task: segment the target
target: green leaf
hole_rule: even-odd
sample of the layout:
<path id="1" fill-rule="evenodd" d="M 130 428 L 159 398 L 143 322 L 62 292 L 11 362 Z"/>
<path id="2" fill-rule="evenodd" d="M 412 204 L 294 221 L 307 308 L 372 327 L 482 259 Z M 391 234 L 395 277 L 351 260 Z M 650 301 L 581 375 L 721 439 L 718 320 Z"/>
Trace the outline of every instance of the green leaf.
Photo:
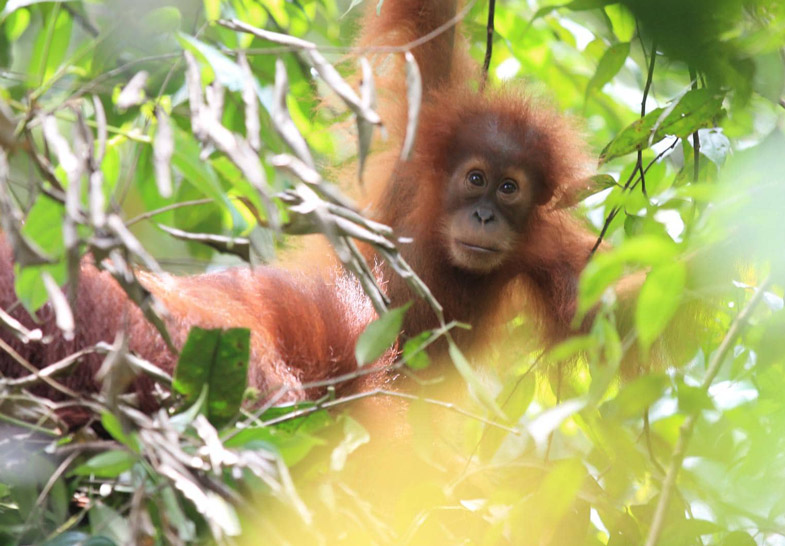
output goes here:
<path id="1" fill-rule="evenodd" d="M 747 533 L 743 531 L 734 531 L 727 534 L 719 546 L 756 546 L 757 542 Z"/>
<path id="2" fill-rule="evenodd" d="M 614 77 L 622 67 L 629 54 L 630 48 L 629 42 L 624 42 L 613 45 L 607 49 L 599 62 L 595 73 L 589 82 L 586 89 L 586 99 L 588 99 L 593 90 L 600 89 Z"/>
<path id="3" fill-rule="evenodd" d="M 511 380 L 505 383 L 502 390 L 495 399 L 507 416 L 507 422 L 515 423 L 522 417 L 533 401 L 537 384 L 536 375 L 523 372 L 524 376 L 510 378 Z M 484 431 L 479 448 L 479 453 L 482 460 L 487 461 L 491 459 L 506 438 L 511 434 L 507 431 L 496 427 L 487 427 Z"/>
<path id="4" fill-rule="evenodd" d="M 463 354 L 451 339 L 448 339 L 448 351 L 455 367 L 469 388 L 471 393 L 490 411 L 505 420 L 506 416 L 496 402 L 494 398 L 485 386 L 480 380 Z"/>
<path id="5" fill-rule="evenodd" d="M 46 196 L 42 196 L 37 199 L 27 215 L 22 231 L 24 235 L 31 239 L 45 252 L 51 257 L 62 255 L 64 251 L 63 232 L 62 227 L 65 210 L 62 204 Z"/>
<path id="6" fill-rule="evenodd" d="M 234 207 L 226 197 L 217 174 L 208 161 L 204 161 L 200 156 L 200 150 L 192 134 L 186 132 L 179 128 L 174 128 L 175 144 L 172 159 L 172 166 L 189 182 L 205 195 L 228 207 Z"/>
<path id="7" fill-rule="evenodd" d="M 645 409 L 662 397 L 670 382 L 667 376 L 660 374 L 651 374 L 637 379 L 621 388 L 616 397 L 606 403 L 602 407 L 603 416 L 614 417 L 621 420 L 640 417 Z"/>
<path id="8" fill-rule="evenodd" d="M 203 3 L 204 4 L 205 18 L 209 21 L 214 21 L 220 19 L 221 15 L 221 0 L 204 0 Z"/>
<path id="9" fill-rule="evenodd" d="M 548 362 L 557 363 L 563 362 L 571 359 L 582 353 L 584 353 L 597 347 L 597 340 L 594 336 L 587 335 L 583 336 L 577 336 L 571 337 L 554 346 L 545 353 Z"/>
<path id="10" fill-rule="evenodd" d="M 173 487 L 164 487 L 161 492 L 161 497 L 165 511 L 166 517 L 170 525 L 176 528 L 180 539 L 187 543 L 191 543 L 196 542 L 196 526 L 192 520 L 187 516 L 181 503 L 174 491 Z"/>
<path id="11" fill-rule="evenodd" d="M 344 436 L 340 443 L 332 450 L 330 460 L 330 467 L 332 471 L 337 472 L 343 469 L 349 455 L 360 447 L 370 441 L 370 436 L 367 430 L 359 423 L 347 415 L 341 415 L 339 418 L 343 425 Z"/>
<path id="12" fill-rule="evenodd" d="M 0 66 L 11 66 L 12 62 L 11 54 L 12 50 L 11 41 L 7 36 L 12 33 L 8 31 L 11 30 L 6 26 L 6 33 L 0 33 Z M 26 11 L 16 13 L 27 13 Z"/>
<path id="13" fill-rule="evenodd" d="M 643 118 L 637 120 L 621 131 L 606 147 L 601 154 L 600 159 L 603 163 L 631 152 L 648 148 L 669 135 L 683 138 L 691 134 L 700 128 L 712 125 L 714 118 L 721 113 L 723 95 L 707 89 L 697 89 L 688 92 L 676 103 L 666 108 L 659 108 L 652 111 Z"/>
<path id="14" fill-rule="evenodd" d="M 131 447 L 130 439 L 124 431 L 120 420 L 113 414 L 107 411 L 101 411 L 101 423 L 105 430 L 116 440 L 127 446 Z"/>
<path id="15" fill-rule="evenodd" d="M 604 8 L 606 14 L 611 22 L 614 33 L 620 42 L 630 42 L 636 35 L 637 27 L 634 15 L 630 11 L 624 4 L 618 3 L 609 5 Z"/>
<path id="16" fill-rule="evenodd" d="M 683 262 L 675 261 L 654 268 L 647 276 L 641 288 L 635 312 L 635 321 L 642 349 L 646 351 L 667 326 L 677 310 L 681 301 L 686 283 L 686 268 Z"/>
<path id="17" fill-rule="evenodd" d="M 206 385 L 208 391 L 206 409 L 208 419 L 218 426 L 225 423 L 235 416 L 241 405 L 247 382 L 247 372 L 250 350 L 250 330 L 246 328 L 235 328 L 224 330 L 207 330 L 194 326 L 190 331 L 177 363 L 173 380 L 173 389 L 184 395 L 187 403 L 194 403 Z"/>
<path id="18" fill-rule="evenodd" d="M 72 19 L 66 10 L 53 9 L 50 13 L 45 31 L 40 33 L 36 40 L 33 54 L 28 72 L 32 76 L 38 78 L 41 84 L 47 82 L 64 60 L 70 42 L 72 29 Z"/>
<path id="19" fill-rule="evenodd" d="M 212 46 L 201 41 L 192 36 L 182 33 L 178 33 L 178 38 L 182 46 L 207 62 L 211 70 L 213 77 L 224 87 L 232 91 L 241 92 L 244 86 L 244 73 L 239 65 Z"/>
<path id="20" fill-rule="evenodd" d="M 580 318 L 598 302 L 605 290 L 615 282 L 621 278 L 626 264 L 634 264 L 642 266 L 652 266 L 672 261 L 678 254 L 678 247 L 668 236 L 646 234 L 625 241 L 617 248 L 594 257 L 583 271 L 579 283 L 579 301 L 578 314 Z"/>
<path id="21" fill-rule="evenodd" d="M 596 319 L 592 329 L 592 336 L 601 348 L 603 353 L 602 358 L 593 359 L 591 367 L 591 383 L 589 393 L 589 399 L 595 403 L 599 403 L 604 397 L 610 386 L 617 381 L 619 368 L 623 353 L 622 343 L 615 325 L 605 317 L 601 315 Z"/>
<path id="22" fill-rule="evenodd" d="M 408 367 L 415 370 L 426 369 L 430 364 L 430 359 L 426 351 L 421 347 L 434 336 L 433 332 L 427 331 L 421 333 L 413 338 L 407 340 L 404 345 L 402 353 L 403 359 Z"/>
<path id="23" fill-rule="evenodd" d="M 5 21 L 4 24 L 5 35 L 8 41 L 13 42 L 17 40 L 23 33 L 27 29 L 31 19 L 29 10 L 25 9 L 13 12 Z"/>
<path id="24" fill-rule="evenodd" d="M 32 266 L 21 268 L 16 264 L 14 264 L 15 274 L 15 290 L 19 297 L 20 301 L 28 312 L 35 312 L 47 302 L 49 297 L 42 280 L 42 273 L 47 272 L 53 277 L 57 284 L 61 286 L 65 283 L 67 276 L 67 268 L 65 262 L 63 261 L 50 265 Z"/>
<path id="25" fill-rule="evenodd" d="M 362 366 L 375 360 L 391 347 L 399 335 L 404 316 L 411 304 L 410 302 L 400 307 L 389 310 L 380 317 L 367 325 L 365 329 L 359 337 L 355 349 L 355 356 L 358 366 Z"/>
<path id="26" fill-rule="evenodd" d="M 93 475 L 98 477 L 107 478 L 114 478 L 127 471 L 136 463 L 138 459 L 136 455 L 128 451 L 122 450 L 111 450 L 95 455 L 83 464 L 75 468 L 71 473 L 72 475 L 83 476 Z"/>
<path id="27" fill-rule="evenodd" d="M 674 522 L 664 530 L 660 544 L 689 544 L 694 543 L 703 535 L 712 535 L 724 529 L 716 523 L 708 520 L 686 518 Z"/>
<path id="28" fill-rule="evenodd" d="M 0 23 L 2 23 L 4 18 L 21 8 L 42 3 L 55 2 L 63 2 L 69 0 L 8 0 L 0 14 Z"/>
<path id="29" fill-rule="evenodd" d="M 586 479 L 587 473 L 583 464 L 579 459 L 571 458 L 554 463 L 553 468 L 545 478 L 538 493 L 538 499 L 546 509 L 547 516 L 554 524 L 565 514 L 580 491 L 582 485 Z"/>
<path id="30" fill-rule="evenodd" d="M 278 426 L 274 427 L 251 427 L 243 429 L 225 442 L 225 448 L 238 448 L 268 451 L 278 453 L 289 468 L 301 461 L 315 448 L 327 444 L 326 440 L 299 429 L 289 430 L 283 427 Z"/>
<path id="31" fill-rule="evenodd" d="M 102 502 L 98 501 L 91 505 L 88 514 L 92 535 L 106 537 L 116 544 L 129 544 L 133 543 L 131 531 L 128 520 L 122 517 L 119 513 Z"/>
<path id="32" fill-rule="evenodd" d="M 707 410 L 714 409 L 714 405 L 708 393 L 703 389 L 699 387 L 680 382 L 677 391 L 679 406 L 679 410 L 684 413 L 697 413 L 703 410 Z"/>

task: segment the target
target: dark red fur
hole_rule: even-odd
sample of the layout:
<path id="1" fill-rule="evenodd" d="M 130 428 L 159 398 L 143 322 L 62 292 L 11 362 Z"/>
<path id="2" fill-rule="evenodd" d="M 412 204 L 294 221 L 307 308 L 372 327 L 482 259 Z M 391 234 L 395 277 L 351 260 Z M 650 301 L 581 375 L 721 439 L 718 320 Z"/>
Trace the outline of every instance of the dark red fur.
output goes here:
<path id="1" fill-rule="evenodd" d="M 459 342 L 467 348 L 487 338 L 509 308 L 529 314 L 546 342 L 567 335 L 575 308 L 577 278 L 586 263 L 593 239 L 560 205 L 571 201 L 585 179 L 585 158 L 571 123 L 515 86 L 479 92 L 475 68 L 459 35 L 450 30 L 413 51 L 423 74 L 424 100 L 414 154 L 410 161 L 397 160 L 406 125 L 405 91 L 401 55 L 378 59 L 380 112 L 392 138 L 367 170 L 365 195 L 377 218 L 414 240 L 401 251 L 443 304 L 447 318 L 472 323 L 474 330 L 460 335 Z M 375 314 L 358 284 L 336 265 L 324 265 L 309 273 L 283 268 L 238 269 L 190 277 L 142 275 L 143 284 L 165 304 L 171 315 L 167 322 L 176 346 L 181 345 L 190 326 L 215 327 L 245 326 L 252 329 L 251 383 L 264 393 L 283 385 L 290 388 L 285 401 L 315 396 L 320 390 L 303 391 L 302 384 L 331 378 L 357 369 L 352 352 L 358 335 Z M 543 203 L 530 216 L 514 257 L 489 274 L 469 273 L 450 264 L 442 234 L 444 192 L 457 138 L 472 139 L 469 121 L 498 124 L 515 142 L 480 142 L 477 146 L 514 145 L 521 149 L 523 165 L 542 188 Z M 110 277 L 86 263 L 82 269 L 76 313 L 79 335 L 69 343 L 57 334 L 49 307 L 38 313 L 47 333 L 55 334 L 56 340 L 47 346 L 11 342 L 15 350 L 39 368 L 100 340 L 111 342 L 119 328 L 128 328 L 131 350 L 171 373 L 176 358 Z M 370 2 L 359 41 L 360 46 L 404 45 L 446 23 L 456 12 L 454 0 L 385 0 L 380 18 L 375 15 L 375 2 Z M 63 382 L 81 392 L 97 390 L 93 375 L 102 358 L 92 355 Z M 7 310 L 14 302 L 10 252 L 4 242 L 0 246 L 0 303 Z M 432 311 L 420 300 L 407 314 L 404 330 L 409 335 L 437 325 Z M 379 274 L 394 305 L 401 305 L 412 298 L 404 282 L 383 264 Z M 0 353 L 0 371 L 8 377 L 26 374 L 10 356 Z M 388 382 L 386 374 L 349 384 L 344 391 L 375 388 Z M 149 381 L 141 380 L 134 386 L 149 409 Z M 18 308 L 12 314 L 32 328 L 33 320 Z M 368 250 L 369 260 L 377 258 Z"/>

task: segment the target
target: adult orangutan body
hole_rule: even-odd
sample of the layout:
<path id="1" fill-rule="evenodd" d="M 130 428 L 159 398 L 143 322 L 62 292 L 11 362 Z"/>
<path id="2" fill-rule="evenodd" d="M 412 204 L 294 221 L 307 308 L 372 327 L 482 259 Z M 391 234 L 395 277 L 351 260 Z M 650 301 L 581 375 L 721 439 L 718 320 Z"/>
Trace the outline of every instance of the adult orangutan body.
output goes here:
<path id="1" fill-rule="evenodd" d="M 581 146 L 568 122 L 514 88 L 476 91 L 476 70 L 461 40 L 449 29 L 412 51 L 423 75 L 423 103 L 415 147 L 410 161 L 397 160 L 407 119 L 401 55 L 380 66 L 380 113 L 391 137 L 385 152 L 379 153 L 365 176 L 375 219 L 391 225 L 398 235 L 413 239 L 400 250 L 443 305 L 447 319 L 470 323 L 474 327 L 457 339 L 464 349 L 483 339 L 505 314 L 501 312 L 510 301 L 532 318 L 546 342 L 568 335 L 575 308 L 577 279 L 590 254 L 593 239 L 563 209 L 586 177 Z M 167 324 L 176 346 L 182 344 L 190 327 L 245 327 L 252 328 L 249 382 L 265 394 L 288 386 L 288 401 L 319 395 L 317 390 L 304 391 L 300 385 L 356 371 L 353 348 L 364 326 L 375 317 L 371 305 L 354 280 L 336 264 L 307 274 L 285 267 L 243 268 L 189 277 L 142 275 L 143 284 L 170 310 Z M 0 334 L 23 358 L 40 368 L 99 341 L 111 342 L 119 329 L 127 328 L 130 349 L 171 373 L 176 357 L 109 276 L 84 264 L 78 290 L 76 339 L 67 342 L 58 333 L 49 307 L 40 312 L 45 332 L 56 337 L 49 345 L 23 344 L 5 334 Z M 455 0 L 386 0 L 378 18 L 373 4 L 364 18 L 359 46 L 404 45 L 435 30 L 456 15 Z M 103 357 L 89 354 L 81 367 L 62 382 L 80 392 L 97 390 L 93 376 Z M 416 301 L 405 317 L 404 332 L 411 335 L 438 325 L 433 311 L 423 301 Z M 0 304 L 7 310 L 15 303 L 9 248 L 0 244 Z M 381 279 L 394 307 L 413 299 L 404 281 L 381 264 Z M 390 380 L 383 371 L 343 385 L 342 392 L 377 388 Z M 27 374 L 13 358 L 1 354 L 0 369 L 7 377 Z M 134 384 L 145 408 L 152 405 L 148 379 L 141 379 Z M 11 314 L 32 328 L 34 322 L 17 307 Z"/>

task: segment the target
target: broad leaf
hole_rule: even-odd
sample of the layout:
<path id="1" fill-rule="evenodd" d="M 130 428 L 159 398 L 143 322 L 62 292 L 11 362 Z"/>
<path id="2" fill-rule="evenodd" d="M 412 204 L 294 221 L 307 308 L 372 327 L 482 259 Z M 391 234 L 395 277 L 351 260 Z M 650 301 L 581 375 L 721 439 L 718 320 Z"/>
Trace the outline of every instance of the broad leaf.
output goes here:
<path id="1" fill-rule="evenodd" d="M 358 366 L 362 366 L 375 360 L 393 345 L 399 334 L 404 316 L 411 304 L 408 304 L 388 311 L 376 320 L 368 324 L 363 332 L 359 337 L 355 349 L 355 356 Z"/>
<path id="2" fill-rule="evenodd" d="M 193 403 L 198 397 L 205 386 L 208 391 L 206 408 L 208 420 L 216 424 L 222 424 L 234 417 L 240 407 L 247 382 L 247 373 L 250 350 L 250 331 L 245 328 L 234 328 L 226 330 L 206 330 L 195 326 L 190 332 L 179 358 L 173 380 L 173 388 L 185 397 L 187 403 Z"/>

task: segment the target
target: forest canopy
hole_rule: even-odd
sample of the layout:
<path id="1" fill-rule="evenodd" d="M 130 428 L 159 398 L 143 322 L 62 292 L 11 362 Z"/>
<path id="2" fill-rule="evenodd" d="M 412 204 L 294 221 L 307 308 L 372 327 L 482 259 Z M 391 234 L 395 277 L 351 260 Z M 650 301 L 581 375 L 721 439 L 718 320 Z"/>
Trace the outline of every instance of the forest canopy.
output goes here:
<path id="1" fill-rule="evenodd" d="M 477 1 L 459 12 L 472 57 L 487 70 L 488 83 L 515 82 L 564 111 L 588 141 L 594 173 L 573 214 L 595 234 L 600 247 L 579 279 L 579 313 L 594 313 L 592 327 L 549 350 L 527 343 L 527 317 L 520 315 L 504 326 L 511 340 L 469 357 L 453 354 L 460 395 L 451 401 L 427 394 L 407 395 L 406 420 L 412 432 L 404 450 L 360 424 L 349 400 L 331 396 L 306 404 L 249 409 L 245 373 L 224 373 L 228 350 L 247 343 L 247 331 L 193 331 L 172 378 L 115 343 L 94 348 L 106 355 L 102 392 L 90 397 L 91 426 L 68 432 L 56 416 L 57 405 L 28 391 L 34 384 L 54 382 L 78 362 L 78 356 L 20 379 L 0 377 L 0 542 L 63 545 L 238 543 L 654 544 L 785 545 L 785 133 L 785 5 L 779 0 L 575 0 L 558 3 L 537 0 Z M 324 233 L 349 271 L 357 274 L 380 314 L 355 347 L 359 363 L 372 362 L 396 340 L 405 308 L 386 309 L 354 242 L 386 245 L 395 238 L 353 208 L 350 196 L 362 194 L 361 167 L 384 142 L 368 81 L 358 82 L 367 52 L 351 48 L 363 2 L 344 0 L 62 1 L 0 0 L 0 226 L 14 253 L 18 303 L 33 312 L 49 301 L 64 332 L 74 329 L 69 294 L 85 255 L 107 265 L 134 301 L 145 304 L 145 292 L 132 273 L 138 270 L 184 274 L 267 263 L 311 233 Z M 129 374 L 151 374 L 172 407 L 148 416 L 133 410 L 121 395 Z M 416 335 L 401 349 L 400 372 L 411 373 L 430 364 L 424 348 L 444 331 Z M 628 317 L 621 317 L 615 288 L 620 279 L 638 273 L 646 277 Z M 3 311 L 0 324 L 21 339 L 40 335 L 8 320 Z M 397 274 L 411 273 L 395 250 L 385 251 Z M 417 76 L 410 77 L 407 99 L 417 103 Z M 641 364 L 635 374 L 621 371 L 630 359 Z M 160 325 L 154 308 L 145 315 Z"/>

